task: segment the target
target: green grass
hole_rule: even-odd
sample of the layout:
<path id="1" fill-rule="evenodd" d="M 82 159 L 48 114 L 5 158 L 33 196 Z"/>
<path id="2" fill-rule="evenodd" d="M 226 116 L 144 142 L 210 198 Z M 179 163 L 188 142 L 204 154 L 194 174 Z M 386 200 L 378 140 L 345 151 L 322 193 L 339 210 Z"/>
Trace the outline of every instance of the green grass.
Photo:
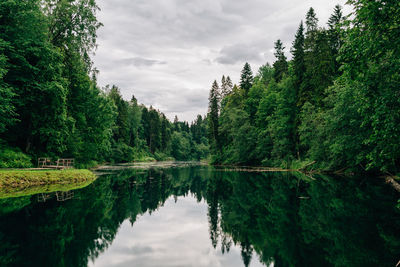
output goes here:
<path id="1" fill-rule="evenodd" d="M 35 186 L 50 185 L 59 184 L 73 184 L 85 182 L 90 181 L 94 181 L 97 176 L 88 170 L 82 170 L 72 169 L 70 170 L 0 170 L 0 189 L 9 188 L 25 188 Z"/>

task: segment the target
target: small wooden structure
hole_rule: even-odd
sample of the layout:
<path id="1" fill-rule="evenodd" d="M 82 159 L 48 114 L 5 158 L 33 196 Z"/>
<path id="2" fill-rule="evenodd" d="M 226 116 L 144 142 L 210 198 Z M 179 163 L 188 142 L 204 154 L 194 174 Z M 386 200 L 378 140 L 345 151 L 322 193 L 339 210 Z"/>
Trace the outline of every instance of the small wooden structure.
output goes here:
<path id="1" fill-rule="evenodd" d="M 74 166 L 74 159 L 58 159 L 54 162 L 49 158 L 38 158 L 38 168 L 45 169 L 66 169 L 73 168 Z"/>
<path id="2" fill-rule="evenodd" d="M 38 158 L 38 168 L 45 168 L 51 164 L 51 159 L 49 158 Z"/>

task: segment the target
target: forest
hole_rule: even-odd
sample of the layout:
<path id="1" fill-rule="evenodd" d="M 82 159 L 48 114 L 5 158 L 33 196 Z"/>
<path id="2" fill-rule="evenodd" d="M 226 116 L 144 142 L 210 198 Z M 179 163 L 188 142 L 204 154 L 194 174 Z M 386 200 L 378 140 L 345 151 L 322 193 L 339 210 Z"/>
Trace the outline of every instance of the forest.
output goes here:
<path id="1" fill-rule="evenodd" d="M 239 84 L 235 86 L 229 76 L 223 76 L 220 84 L 215 80 L 210 91 L 208 115 L 199 116 L 190 124 L 177 119 L 172 122 L 159 110 L 139 104 L 133 94 L 130 101 L 123 99 L 119 87 L 112 85 L 100 88 L 97 83 L 98 72 L 91 59 L 97 45 L 97 31 L 102 25 L 97 18 L 99 8 L 94 0 L 61 1 L 55 0 L 5 0 L 0 2 L 0 167 L 29 167 L 40 157 L 52 157 L 75 158 L 81 166 L 92 166 L 102 162 L 123 162 L 172 159 L 181 160 L 196 160 L 208 158 L 212 164 L 220 164 L 276 166 L 296 169 L 306 166 L 325 171 L 398 173 L 400 165 L 400 50 L 400 4 L 396 1 L 349 0 L 348 4 L 352 6 L 352 13 L 345 17 L 339 4 L 335 8 L 326 26 L 321 26 L 314 8 L 309 8 L 304 21 L 300 22 L 288 55 L 287 49 L 280 39 L 275 42 L 275 62 L 264 65 L 254 74 L 249 63 L 244 64 Z"/>
<path id="2" fill-rule="evenodd" d="M 229 92 L 225 92 L 226 81 L 224 76 L 220 86 L 215 80 L 210 91 L 208 117 L 211 156 L 211 161 L 216 164 L 260 165 L 297 168 L 304 166 L 326 171 L 353 172 L 374 172 L 395 173 L 399 171 L 400 162 L 400 5 L 398 1 L 351 0 L 347 2 L 352 6 L 352 13 L 345 17 L 341 6 L 336 6 L 325 27 L 321 26 L 314 8 L 310 8 L 306 15 L 305 20 L 300 22 L 290 50 L 291 57 L 289 61 L 285 46 L 280 39 L 275 42 L 275 62 L 260 67 L 257 73 L 253 73 L 248 63 L 244 64 L 239 85 L 234 85 Z"/>
<path id="3" fill-rule="evenodd" d="M 197 160 L 208 157 L 208 141 L 206 137 L 206 118 L 199 115 L 190 125 L 175 118 L 174 122 L 169 121 L 163 113 L 151 107 L 141 106 L 133 95 L 130 101 L 124 100 L 117 85 L 99 89 L 96 79 L 98 71 L 93 65 L 91 58 L 96 47 L 97 31 L 102 25 L 96 18 L 99 8 L 94 0 L 65 1 L 49 0 L 5 0 L 0 2 L 0 167 L 12 168 L 19 167 L 31 167 L 38 157 L 73 158 L 83 167 L 89 167 L 102 162 L 121 162 L 174 159 L 181 160 Z"/>

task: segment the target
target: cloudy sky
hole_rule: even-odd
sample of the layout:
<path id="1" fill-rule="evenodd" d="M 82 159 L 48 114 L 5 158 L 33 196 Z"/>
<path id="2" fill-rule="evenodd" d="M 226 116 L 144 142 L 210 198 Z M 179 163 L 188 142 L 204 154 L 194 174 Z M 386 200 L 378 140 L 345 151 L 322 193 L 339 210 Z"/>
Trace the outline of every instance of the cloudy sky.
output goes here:
<path id="1" fill-rule="evenodd" d="M 344 5 L 346 1 L 341 0 L 204 0 L 97 0 L 101 10 L 97 16 L 104 25 L 99 31 L 98 46 L 94 59 L 96 67 L 100 70 L 99 85 L 115 84 L 120 88 L 124 98 L 129 100 L 133 94 L 140 103 L 155 107 L 166 114 L 172 120 L 176 113 L 180 120 L 192 121 L 197 114 L 207 113 L 208 93 L 214 79 L 220 80 L 223 74 L 228 75 L 237 83 L 244 63 L 248 60 L 255 73 L 261 65 L 274 60 L 273 51 L 274 40 L 281 39 L 289 51 L 296 29 L 310 7 L 315 9 L 321 26 L 326 23 L 335 5 L 340 4 L 345 7 L 345 14 L 350 8 Z"/>

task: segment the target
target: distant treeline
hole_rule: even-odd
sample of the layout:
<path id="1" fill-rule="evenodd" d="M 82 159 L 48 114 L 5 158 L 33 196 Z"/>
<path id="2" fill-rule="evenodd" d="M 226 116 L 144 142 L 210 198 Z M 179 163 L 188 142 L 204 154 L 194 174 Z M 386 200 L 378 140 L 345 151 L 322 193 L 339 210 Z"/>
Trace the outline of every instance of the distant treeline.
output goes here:
<path id="1" fill-rule="evenodd" d="M 400 163 L 400 7 L 398 1 L 349 0 L 354 10 L 350 16 L 344 18 L 341 6 L 336 6 L 325 28 L 318 25 L 318 19 L 313 8 L 308 11 L 305 21 L 300 23 L 291 48 L 292 60 L 287 60 L 283 43 L 279 40 L 275 42 L 275 61 L 272 66 L 268 64 L 262 66 L 254 78 L 249 64 L 246 63 L 241 74 L 240 86 L 234 86 L 228 93 L 223 92 L 227 82 L 223 79 L 221 89 L 215 80 L 210 92 L 209 105 L 209 135 L 213 163 L 262 165 L 273 166 L 299 166 L 315 161 L 313 168 L 328 170 L 359 171 L 363 170 L 393 172 L 399 171 Z"/>
<path id="2" fill-rule="evenodd" d="M 102 90 L 98 88 L 96 81 L 97 70 L 93 66 L 90 56 L 96 47 L 97 29 L 102 26 L 95 16 L 99 9 L 94 0 L 6 0 L 0 2 L 0 167 L 21 167 L 28 166 L 39 157 L 72 157 L 82 164 L 92 164 L 105 161 L 123 162 L 148 158 L 165 159 L 171 156 L 178 160 L 199 159 L 207 156 L 207 144 L 204 118 L 200 116 L 190 127 L 187 122 L 171 122 L 166 119 L 165 115 L 154 109 L 139 105 L 134 97 L 128 102 L 123 100 L 117 87 L 113 86 Z"/>

